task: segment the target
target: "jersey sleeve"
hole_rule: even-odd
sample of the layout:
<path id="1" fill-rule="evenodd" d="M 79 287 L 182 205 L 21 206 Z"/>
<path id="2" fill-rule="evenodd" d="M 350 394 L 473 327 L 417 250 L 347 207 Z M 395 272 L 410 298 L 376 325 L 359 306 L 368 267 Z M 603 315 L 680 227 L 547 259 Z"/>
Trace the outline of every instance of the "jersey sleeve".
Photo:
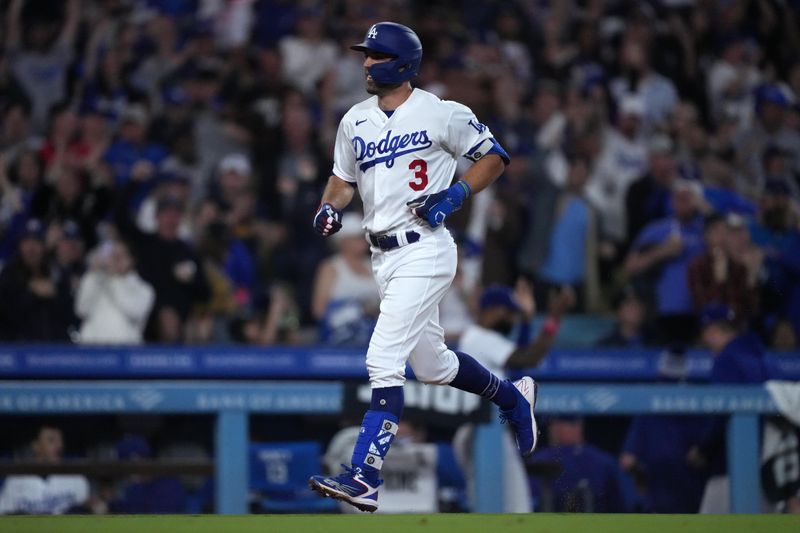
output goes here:
<path id="1" fill-rule="evenodd" d="M 456 157 L 464 156 L 475 162 L 495 146 L 491 132 L 488 127 L 481 123 L 469 108 L 461 104 L 450 102 L 452 108 L 445 133 L 446 137 L 443 141 L 443 145 Z"/>
<path id="2" fill-rule="evenodd" d="M 355 151 L 349 135 L 345 130 L 345 120 L 343 119 L 339 125 L 335 141 L 334 154 L 334 162 L 332 171 L 334 175 L 350 183 L 356 183 L 356 164 Z"/>

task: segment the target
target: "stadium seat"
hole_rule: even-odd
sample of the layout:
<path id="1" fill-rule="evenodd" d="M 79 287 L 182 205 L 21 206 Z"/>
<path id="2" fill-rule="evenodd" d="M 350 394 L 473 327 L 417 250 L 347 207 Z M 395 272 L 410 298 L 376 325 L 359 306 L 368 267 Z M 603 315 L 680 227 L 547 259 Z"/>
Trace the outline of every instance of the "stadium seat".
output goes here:
<path id="1" fill-rule="evenodd" d="M 336 512 L 338 508 L 334 500 L 320 498 L 308 488 L 307 481 L 310 476 L 321 472 L 321 446 L 315 441 L 292 442 L 251 443 L 249 462 L 250 468 L 249 487 L 256 511 L 271 513 Z"/>

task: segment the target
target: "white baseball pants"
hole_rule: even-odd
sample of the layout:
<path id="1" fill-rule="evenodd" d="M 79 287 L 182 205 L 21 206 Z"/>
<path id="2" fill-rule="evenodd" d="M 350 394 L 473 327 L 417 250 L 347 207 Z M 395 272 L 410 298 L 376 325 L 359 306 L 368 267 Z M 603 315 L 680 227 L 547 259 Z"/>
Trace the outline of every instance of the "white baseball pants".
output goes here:
<path id="1" fill-rule="evenodd" d="M 455 353 L 447 348 L 444 342 L 444 332 L 439 323 L 438 306 L 455 277 L 457 262 L 457 247 L 450 234 L 445 228 L 423 233 L 421 241 L 388 251 L 372 248 L 372 266 L 381 297 L 380 314 L 368 348 L 366 362 L 372 388 L 400 386 L 404 384 L 406 362 L 409 361 L 417 380 L 427 383 L 449 384 L 458 372 L 458 361 Z"/>

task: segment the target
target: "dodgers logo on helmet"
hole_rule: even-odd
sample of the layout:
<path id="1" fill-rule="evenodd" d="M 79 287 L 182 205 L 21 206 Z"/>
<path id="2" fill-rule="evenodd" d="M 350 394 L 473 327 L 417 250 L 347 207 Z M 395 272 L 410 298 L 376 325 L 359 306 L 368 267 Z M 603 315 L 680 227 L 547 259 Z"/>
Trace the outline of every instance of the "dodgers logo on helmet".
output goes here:
<path id="1" fill-rule="evenodd" d="M 392 60 L 372 65 L 369 69 L 369 74 L 376 83 L 391 85 L 398 84 L 413 78 L 418 72 L 422 56 L 422 44 L 414 31 L 403 25 L 391 22 L 381 22 L 370 27 L 363 42 L 352 46 L 351 49 L 358 51 L 365 51 L 370 50 L 391 56 Z"/>

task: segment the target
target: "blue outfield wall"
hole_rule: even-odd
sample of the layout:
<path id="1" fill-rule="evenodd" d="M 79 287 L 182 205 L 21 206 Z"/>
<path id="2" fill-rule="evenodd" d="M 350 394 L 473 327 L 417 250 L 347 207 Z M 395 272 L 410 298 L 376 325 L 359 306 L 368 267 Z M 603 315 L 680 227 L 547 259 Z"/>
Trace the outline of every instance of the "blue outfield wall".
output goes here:
<path id="1" fill-rule="evenodd" d="M 320 347 L 280 347 L 214 346 L 192 347 L 155 346 L 135 347 L 97 347 L 66 345 L 7 345 L 0 345 L 0 379 L 53 378 L 149 378 L 304 379 L 367 379 L 363 349 Z M 530 370 L 530 374 L 539 379 L 569 381 L 654 381 L 659 377 L 657 372 L 660 349 L 619 349 L 573 348 L 553 350 L 538 368 Z M 702 381 L 707 378 L 712 362 L 711 356 L 705 351 L 690 351 L 688 355 L 689 380 Z M 800 380 L 800 353 L 770 355 L 782 371 L 784 379 Z"/>
<path id="2" fill-rule="evenodd" d="M 0 386 L 0 415 L 48 414 L 149 413 L 207 413 L 216 415 L 215 448 L 216 478 L 216 511 L 225 514 L 240 514 L 247 512 L 247 438 L 249 413 L 289 414 L 307 413 L 337 415 L 343 405 L 344 385 L 336 382 L 250 381 L 181 382 L 169 381 L 5 381 Z M 757 513 L 760 509 L 758 424 L 759 416 L 776 413 L 775 405 L 763 386 L 666 385 L 661 384 L 619 385 L 602 384 L 564 385 L 552 384 L 541 388 L 537 409 L 541 414 L 578 413 L 586 415 L 679 414 L 705 414 L 730 415 L 727 437 L 728 467 L 731 478 L 731 510 L 740 513 Z M 500 512 L 502 508 L 502 454 L 498 454 L 502 429 L 496 418 L 482 427 L 474 452 L 476 464 L 477 510 L 481 512 Z"/>

